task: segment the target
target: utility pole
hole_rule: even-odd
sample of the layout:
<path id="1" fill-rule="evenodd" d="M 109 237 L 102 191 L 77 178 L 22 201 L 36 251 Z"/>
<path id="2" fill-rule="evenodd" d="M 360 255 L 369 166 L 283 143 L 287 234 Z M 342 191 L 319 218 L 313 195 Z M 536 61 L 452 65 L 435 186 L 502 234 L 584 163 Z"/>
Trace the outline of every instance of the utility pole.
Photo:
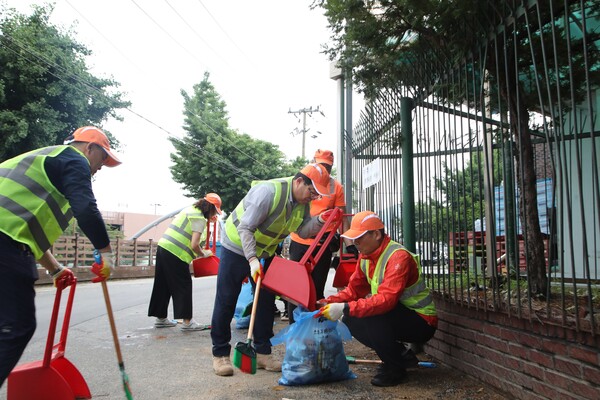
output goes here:
<path id="1" fill-rule="evenodd" d="M 302 130 L 299 132 L 297 128 L 290 133 L 294 136 L 298 134 L 302 134 L 302 152 L 301 154 L 304 159 L 305 157 L 305 145 L 306 133 L 310 130 L 306 128 L 306 116 L 312 116 L 312 113 L 318 112 L 324 116 L 323 112 L 320 109 L 318 105 L 315 109 L 311 106 L 308 108 L 303 108 L 298 110 L 292 111 L 290 107 L 288 113 L 295 114 L 293 115 L 297 116 L 302 113 Z"/>
<path id="2" fill-rule="evenodd" d="M 154 206 L 154 214 L 157 215 L 157 208 L 158 206 L 162 206 L 162 204 L 157 203 L 153 203 L 149 205 Z"/>

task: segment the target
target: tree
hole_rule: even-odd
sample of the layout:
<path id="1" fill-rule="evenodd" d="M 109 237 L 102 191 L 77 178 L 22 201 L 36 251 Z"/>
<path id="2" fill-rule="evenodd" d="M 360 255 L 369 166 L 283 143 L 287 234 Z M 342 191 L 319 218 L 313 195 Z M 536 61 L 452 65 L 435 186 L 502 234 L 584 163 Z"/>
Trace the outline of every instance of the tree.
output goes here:
<path id="1" fill-rule="evenodd" d="M 449 230 L 457 231 L 473 231 L 476 220 L 484 218 L 485 214 L 485 203 L 483 189 L 484 185 L 483 178 L 483 166 L 484 160 L 483 153 L 481 151 L 472 153 L 463 170 L 455 171 L 446 165 L 443 166 L 444 170 L 443 177 L 435 179 L 435 187 L 438 193 L 439 200 L 430 198 L 425 202 L 419 202 L 414 209 L 418 219 L 416 236 L 418 241 L 447 242 Z M 494 165 L 493 179 L 494 185 L 498 185 L 502 180 L 502 162 Z M 494 150 L 494 156 L 500 160 L 501 150 Z"/>
<path id="2" fill-rule="evenodd" d="M 418 94 L 439 96 L 454 105 L 468 102 L 468 89 L 428 92 L 440 75 L 449 71 L 433 71 L 430 66 L 439 63 L 455 65 L 469 59 L 473 64 L 466 66 L 474 72 L 484 68 L 484 76 L 479 76 L 479 87 L 483 87 L 485 81 L 498 90 L 498 104 L 509 116 L 511 140 L 516 142 L 515 160 L 524 173 L 518 175 L 518 184 L 523 199 L 520 203 L 520 219 L 526 223 L 528 273 L 531 278 L 531 294 L 544 296 L 547 291 L 543 238 L 539 222 L 533 153 L 529 117 L 532 112 L 541 111 L 549 113 L 556 104 L 546 105 L 547 109 L 542 110 L 537 97 L 539 93 L 557 92 L 569 97 L 567 101 L 555 95 L 553 102 L 562 102 L 563 109 L 586 96 L 586 88 L 600 84 L 600 52 L 597 45 L 600 36 L 599 32 L 588 32 L 587 41 L 566 34 L 564 20 L 579 26 L 583 7 L 588 15 L 597 16 L 600 11 L 600 5 L 597 1 L 553 0 L 524 9 L 522 20 L 506 27 L 507 33 L 503 49 L 497 52 L 489 37 L 511 12 L 509 2 L 474 0 L 433 1 L 425 0 L 369 1 L 365 0 L 316 0 L 312 7 L 323 7 L 330 24 L 333 43 L 324 51 L 345 70 L 351 70 L 356 85 L 368 97 L 375 97 L 382 88 L 410 87 Z M 544 65 L 544 54 L 548 51 L 557 55 L 556 65 Z M 554 116 L 553 125 L 561 126 L 560 116 Z M 567 49 L 582 49 L 574 53 Z M 510 66 L 505 74 L 504 65 Z M 414 74 L 414 67 L 421 70 Z"/>
<path id="3" fill-rule="evenodd" d="M 13 9 L 4 9 L 0 21 L 0 139 L 3 144 L 0 150 L 0 161 L 39 147 L 62 143 L 67 136 L 82 125 L 99 125 L 109 117 L 120 119 L 116 113 L 117 109 L 128 107 L 130 103 L 122 99 L 123 95 L 115 90 L 120 84 L 111 79 L 101 79 L 90 74 L 84 59 L 92 53 L 85 46 L 77 42 L 72 32 L 64 31 L 48 23 L 53 7 L 33 6 L 33 12 L 29 17 L 18 13 Z M 119 143 L 107 132 L 115 147 Z"/>
<path id="4" fill-rule="evenodd" d="M 193 92 L 189 95 L 185 90 L 181 92 L 184 99 L 184 128 L 186 135 L 183 139 L 170 138 L 176 150 L 170 155 L 174 165 L 170 168 L 175 182 L 183 184 L 190 197 L 199 198 L 210 192 L 218 193 L 223 201 L 223 209 L 231 211 L 238 204 L 249 189 L 253 180 L 261 180 L 294 175 L 299 171 L 301 162 L 299 158 L 290 164 L 286 163 L 284 155 L 275 144 L 252 138 L 246 134 L 240 134 L 230 129 L 225 104 L 209 80 L 208 71 L 201 82 L 193 86 Z"/>

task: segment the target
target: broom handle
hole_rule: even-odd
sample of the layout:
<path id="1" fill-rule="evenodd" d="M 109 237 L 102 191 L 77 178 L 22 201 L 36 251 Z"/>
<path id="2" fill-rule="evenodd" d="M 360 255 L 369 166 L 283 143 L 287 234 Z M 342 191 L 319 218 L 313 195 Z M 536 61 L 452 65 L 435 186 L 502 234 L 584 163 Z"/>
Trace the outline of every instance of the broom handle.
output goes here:
<path id="1" fill-rule="evenodd" d="M 380 360 L 375 360 L 361 359 L 351 358 L 347 357 L 347 361 L 350 363 L 357 364 L 380 364 L 383 362 Z"/>
<path id="2" fill-rule="evenodd" d="M 107 313 L 109 320 L 117 357 L 119 365 L 123 364 L 121 352 L 117 334 L 113 313 L 110 300 L 108 291 L 106 281 L 101 281 L 105 302 L 107 310 Z"/>
<path id="3" fill-rule="evenodd" d="M 254 326 L 256 312 L 257 308 L 258 300 L 262 278 L 262 277 L 259 273 L 259 276 L 257 280 L 256 285 L 254 296 L 250 320 L 248 331 L 248 335 L 247 339 L 249 340 L 252 339 L 253 330 Z"/>

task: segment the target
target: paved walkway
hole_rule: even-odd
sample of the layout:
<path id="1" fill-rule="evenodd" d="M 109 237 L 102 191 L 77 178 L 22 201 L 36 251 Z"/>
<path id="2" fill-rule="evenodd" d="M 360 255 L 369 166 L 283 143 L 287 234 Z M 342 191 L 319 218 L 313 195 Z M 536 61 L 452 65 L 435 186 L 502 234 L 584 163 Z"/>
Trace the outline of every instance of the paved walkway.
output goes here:
<path id="1" fill-rule="evenodd" d="M 237 369 L 233 377 L 217 377 L 212 370 L 211 342 L 209 331 L 183 333 L 177 328 L 154 329 L 152 318 L 147 317 L 147 301 L 152 279 L 135 281 L 111 281 L 109 285 L 125 367 L 135 399 L 258 399 L 407 399 L 466 398 L 448 396 L 458 390 L 456 385 L 469 386 L 473 394 L 468 398 L 477 399 L 499 399 L 503 397 L 480 397 L 490 391 L 482 389 L 480 384 L 442 365 L 435 369 L 415 369 L 406 384 L 393 388 L 374 388 L 369 382 L 375 371 L 374 366 L 354 365 L 350 366 L 359 378 L 341 382 L 292 387 L 277 385 L 281 374 L 260 370 L 254 375 L 243 374 Z M 125 399 L 107 319 L 99 310 L 96 316 L 72 321 L 65 356 L 81 371 L 94 399 Z M 194 318 L 200 323 L 209 323 L 214 299 L 214 278 L 202 278 L 194 281 Z M 37 338 L 28 346 L 20 364 L 42 358 L 45 339 Z M 375 357 L 368 349 L 353 340 L 345 344 L 345 354 L 357 357 Z M 52 300 L 53 289 L 38 289 L 38 302 Z M 232 344 L 245 340 L 247 330 L 236 330 L 234 320 Z M 139 302 L 121 307 L 125 302 L 118 295 L 129 294 L 143 298 Z M 81 315 L 88 301 L 96 305 L 98 298 L 77 302 L 73 312 Z M 97 286 L 78 289 L 76 297 L 85 295 L 86 291 L 99 290 Z M 281 345 L 274 347 L 274 354 L 283 359 L 285 348 Z M 276 318 L 276 332 L 288 324 Z M 0 391 L 0 398 L 6 398 L 6 383 Z M 429 360 L 428 356 L 421 354 L 421 360 Z"/>

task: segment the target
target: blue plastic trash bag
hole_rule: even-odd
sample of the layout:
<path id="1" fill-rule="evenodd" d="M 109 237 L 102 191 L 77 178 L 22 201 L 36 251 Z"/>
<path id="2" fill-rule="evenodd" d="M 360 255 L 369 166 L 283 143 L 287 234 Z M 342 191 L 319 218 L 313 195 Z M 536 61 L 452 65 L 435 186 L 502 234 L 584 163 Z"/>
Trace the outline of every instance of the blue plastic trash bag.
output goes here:
<path id="1" fill-rule="evenodd" d="M 249 304 L 253 302 L 254 295 L 252 286 L 250 282 L 248 282 L 243 284 L 237 301 L 234 314 L 234 318 L 236 319 L 236 329 L 245 329 L 249 327 L 250 315 L 243 317 L 242 316 L 243 311 Z"/>
<path id="2" fill-rule="evenodd" d="M 351 340 L 352 337 L 346 325 L 337 321 L 330 321 L 323 317 L 313 318 L 318 311 L 310 312 L 299 305 L 294 311 L 295 323 L 283 329 L 271 339 L 272 346 L 285 342 L 286 350 L 282 366 L 282 376 L 279 380 L 278 384 L 291 386 L 310 384 L 322 382 L 330 382 L 356 378 L 355 374 L 350 370 L 344 353 L 343 340 Z"/>

